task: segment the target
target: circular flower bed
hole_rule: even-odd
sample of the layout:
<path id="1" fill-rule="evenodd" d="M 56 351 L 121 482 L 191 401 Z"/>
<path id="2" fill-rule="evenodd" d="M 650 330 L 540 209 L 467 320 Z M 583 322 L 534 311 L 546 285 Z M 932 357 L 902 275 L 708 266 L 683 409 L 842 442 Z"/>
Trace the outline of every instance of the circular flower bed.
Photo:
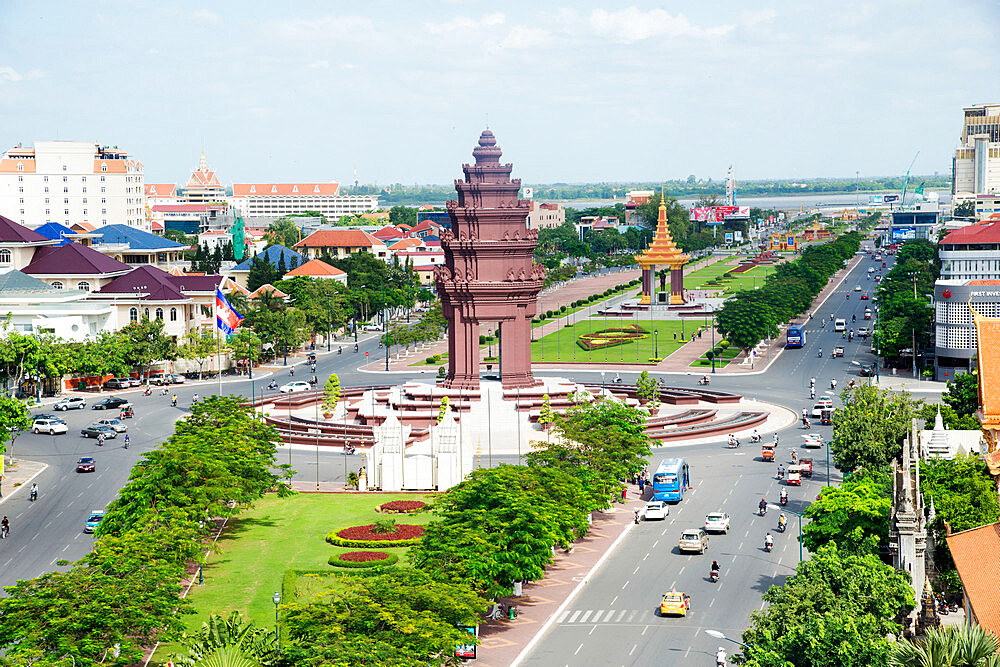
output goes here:
<path id="1" fill-rule="evenodd" d="M 347 528 L 337 531 L 337 535 L 343 539 L 373 541 L 392 541 L 416 539 L 420 538 L 424 531 L 424 525 L 396 524 L 392 532 L 375 532 L 376 525 L 372 525 L 356 526 Z"/>
<path id="2" fill-rule="evenodd" d="M 377 508 L 377 511 L 384 513 L 413 513 L 421 510 L 425 508 L 426 504 L 420 501 L 393 501 L 384 503 Z"/>
<path id="3" fill-rule="evenodd" d="M 386 567 L 391 566 L 398 562 L 399 558 L 396 554 L 392 554 L 380 551 L 355 551 L 331 556 L 327 562 L 334 567 L 355 568 L 378 567 Z"/>

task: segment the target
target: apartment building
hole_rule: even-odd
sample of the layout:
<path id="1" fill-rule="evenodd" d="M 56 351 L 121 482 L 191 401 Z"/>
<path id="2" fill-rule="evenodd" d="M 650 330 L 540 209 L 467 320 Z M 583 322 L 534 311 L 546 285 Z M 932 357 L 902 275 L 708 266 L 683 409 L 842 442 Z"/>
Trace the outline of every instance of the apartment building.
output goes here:
<path id="1" fill-rule="evenodd" d="M 233 183 L 233 195 L 229 199 L 232 206 L 243 216 L 258 216 L 277 217 L 303 213 L 307 211 L 317 211 L 331 220 L 337 220 L 343 216 L 367 213 L 377 208 L 378 200 L 377 195 L 342 195 L 338 183 Z"/>
<path id="2" fill-rule="evenodd" d="M 954 203 L 975 199 L 977 195 L 1000 194 L 1000 104 L 977 104 L 963 109 L 964 114 L 961 138 L 953 159 L 953 184 L 952 191 Z"/>

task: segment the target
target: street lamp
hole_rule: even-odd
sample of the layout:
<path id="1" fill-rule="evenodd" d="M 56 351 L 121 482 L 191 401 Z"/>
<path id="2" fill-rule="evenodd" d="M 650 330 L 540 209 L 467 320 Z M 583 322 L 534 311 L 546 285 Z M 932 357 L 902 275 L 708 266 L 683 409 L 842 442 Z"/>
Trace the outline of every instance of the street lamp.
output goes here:
<path id="1" fill-rule="evenodd" d="M 659 358 L 658 351 L 658 330 L 654 329 L 654 357 L 658 359 Z"/>
<path id="2" fill-rule="evenodd" d="M 711 361 L 712 365 L 712 373 L 715 374 L 716 372 L 715 355 L 715 332 L 714 309 L 714 304 L 711 308 L 712 320 L 711 326 L 712 330 L 712 350 L 713 352 Z"/>
<path id="3" fill-rule="evenodd" d="M 328 300 L 327 304 L 328 316 L 328 323 L 327 342 L 328 352 L 332 351 L 331 350 L 331 342 L 332 320 L 332 312 L 330 303 Z"/>
<path id="4" fill-rule="evenodd" d="M 280 642 L 278 628 L 278 606 L 281 600 L 281 594 L 277 591 L 273 594 L 272 598 L 275 608 L 275 633 L 276 647 L 280 647 Z"/>
<path id="5" fill-rule="evenodd" d="M 493 330 L 489 328 L 488 333 L 488 356 L 492 359 L 492 346 Z"/>
<path id="6" fill-rule="evenodd" d="M 769 508 L 782 512 L 786 512 L 794 515 L 798 517 L 798 540 L 800 548 L 800 563 L 803 559 L 802 527 L 802 515 L 779 505 L 772 504 L 768 504 Z"/>
<path id="7" fill-rule="evenodd" d="M 602 398 L 603 398 L 605 390 L 605 371 L 601 371 L 602 383 Z"/>
<path id="8" fill-rule="evenodd" d="M 728 641 L 737 644 L 741 646 L 746 646 L 746 644 L 730 638 L 723 633 L 719 631 L 710 629 L 706 629 L 705 633 L 715 638 Z"/>

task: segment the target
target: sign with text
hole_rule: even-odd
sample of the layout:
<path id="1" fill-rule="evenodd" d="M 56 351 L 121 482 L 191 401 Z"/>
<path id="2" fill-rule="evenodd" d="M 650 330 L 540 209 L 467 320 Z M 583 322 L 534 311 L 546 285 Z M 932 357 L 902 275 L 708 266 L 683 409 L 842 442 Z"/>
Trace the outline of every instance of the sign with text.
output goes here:
<path id="1" fill-rule="evenodd" d="M 472 637 L 472 643 L 456 645 L 455 656 L 459 658 L 474 659 L 476 658 L 476 646 L 475 639 L 478 635 L 478 626 L 471 626 L 457 625 L 458 629 L 469 633 Z"/>
<path id="2" fill-rule="evenodd" d="M 899 201 L 899 195 L 895 194 L 888 194 L 883 196 L 883 203 L 893 203 Z"/>
<path id="3" fill-rule="evenodd" d="M 704 222 L 709 225 L 716 224 L 722 224 L 725 219 L 749 219 L 750 215 L 750 206 L 717 206 L 715 207 L 695 207 L 691 209 L 691 218 L 696 221 Z"/>

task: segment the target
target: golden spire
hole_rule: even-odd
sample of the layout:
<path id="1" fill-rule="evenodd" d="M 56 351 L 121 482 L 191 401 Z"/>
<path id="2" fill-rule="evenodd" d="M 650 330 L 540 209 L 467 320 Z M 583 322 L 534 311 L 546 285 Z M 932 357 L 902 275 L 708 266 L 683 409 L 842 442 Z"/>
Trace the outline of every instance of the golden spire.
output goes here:
<path id="1" fill-rule="evenodd" d="M 664 188 L 661 184 L 661 200 L 658 211 L 657 227 L 652 241 L 648 248 L 636 258 L 640 265 L 672 265 L 681 266 L 690 258 L 683 254 L 673 241 L 669 229 L 669 223 L 666 209 Z"/>

